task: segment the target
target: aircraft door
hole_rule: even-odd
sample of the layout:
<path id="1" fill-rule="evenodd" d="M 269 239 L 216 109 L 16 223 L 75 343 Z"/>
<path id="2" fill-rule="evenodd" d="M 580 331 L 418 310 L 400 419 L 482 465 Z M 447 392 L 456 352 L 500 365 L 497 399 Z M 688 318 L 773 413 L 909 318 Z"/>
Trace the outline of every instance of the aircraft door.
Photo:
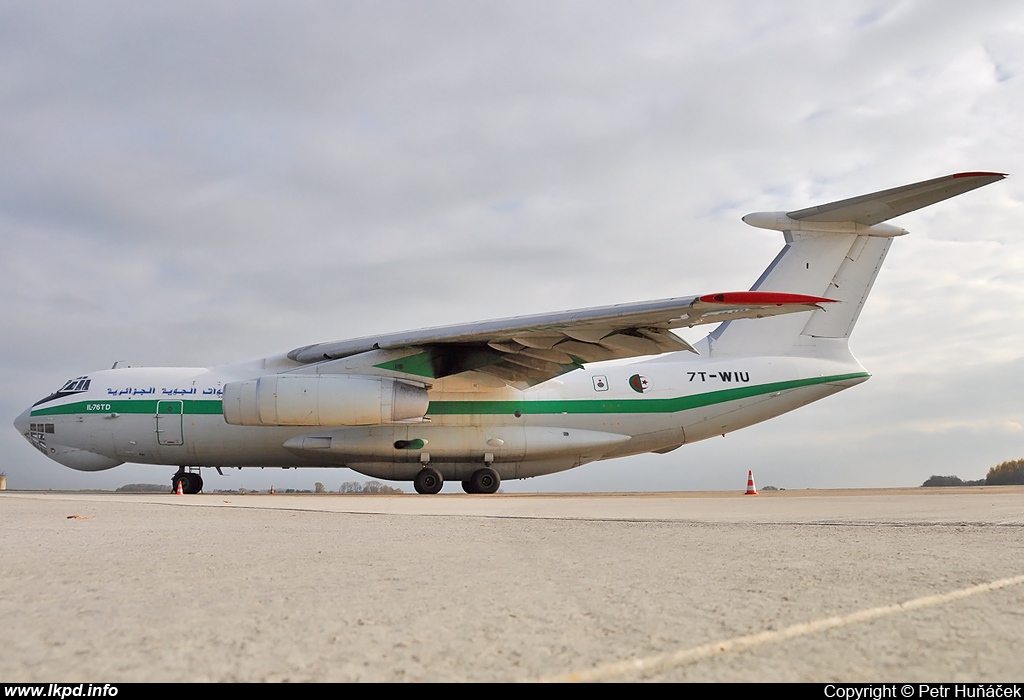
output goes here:
<path id="1" fill-rule="evenodd" d="M 179 400 L 163 400 L 157 402 L 156 423 L 157 443 L 162 446 L 177 445 L 183 445 L 183 402 Z"/>

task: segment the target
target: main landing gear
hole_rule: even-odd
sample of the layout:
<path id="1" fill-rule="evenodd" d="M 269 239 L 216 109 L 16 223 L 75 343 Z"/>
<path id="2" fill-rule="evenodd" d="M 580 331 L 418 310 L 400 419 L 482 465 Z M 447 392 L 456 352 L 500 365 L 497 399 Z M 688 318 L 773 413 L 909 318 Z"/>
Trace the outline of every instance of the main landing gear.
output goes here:
<path id="1" fill-rule="evenodd" d="M 439 493 L 443 485 L 443 477 L 437 469 L 425 465 L 416 476 L 414 480 L 414 487 L 418 494 L 434 494 Z"/>
<path id="2" fill-rule="evenodd" d="M 172 477 L 172 490 L 176 493 L 180 482 L 183 494 L 196 494 L 200 493 L 203 487 L 203 480 L 198 470 L 196 471 L 188 471 L 189 468 L 183 467 Z"/>
<path id="3" fill-rule="evenodd" d="M 475 471 L 468 480 L 464 480 L 462 483 L 463 490 L 467 493 L 474 494 L 491 494 L 496 492 L 500 485 L 500 477 L 496 471 L 490 467 L 484 467 Z"/>
<path id="4" fill-rule="evenodd" d="M 485 466 L 473 472 L 469 479 L 462 481 L 463 490 L 470 494 L 492 494 L 498 490 L 501 481 L 498 472 L 489 466 Z M 414 486 L 418 494 L 435 494 L 441 491 L 443 484 L 443 477 L 437 469 L 425 465 L 418 473 L 414 480 Z"/>

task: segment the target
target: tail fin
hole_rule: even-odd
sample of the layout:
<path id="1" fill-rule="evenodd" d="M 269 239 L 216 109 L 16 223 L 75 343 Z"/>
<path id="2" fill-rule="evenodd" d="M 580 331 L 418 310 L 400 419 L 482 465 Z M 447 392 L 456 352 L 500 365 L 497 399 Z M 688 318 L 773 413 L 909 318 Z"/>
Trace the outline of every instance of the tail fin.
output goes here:
<path id="1" fill-rule="evenodd" d="M 972 172 L 956 174 L 809 208 L 788 212 L 761 212 L 747 215 L 742 219 L 752 226 L 784 231 L 786 245 L 753 286 L 751 290 L 795 293 L 823 297 L 839 301 L 811 313 L 726 322 L 707 337 L 711 355 L 784 354 L 799 345 L 815 345 L 817 338 L 848 339 L 894 237 L 906 234 L 907 230 L 881 222 L 1003 179 L 1006 175 L 998 173 Z"/>

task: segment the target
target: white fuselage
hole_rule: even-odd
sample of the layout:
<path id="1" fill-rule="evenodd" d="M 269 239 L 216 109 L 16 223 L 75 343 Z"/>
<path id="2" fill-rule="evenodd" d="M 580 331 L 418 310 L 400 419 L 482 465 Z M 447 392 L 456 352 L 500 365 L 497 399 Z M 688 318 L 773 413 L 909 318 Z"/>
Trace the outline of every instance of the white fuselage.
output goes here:
<path id="1" fill-rule="evenodd" d="M 42 401 L 21 415 L 15 425 L 42 453 L 67 466 L 86 471 L 108 469 L 124 462 L 186 466 L 227 467 L 348 467 L 377 478 L 410 480 L 427 460 L 448 479 L 462 479 L 486 461 L 505 479 L 530 477 L 567 469 L 592 461 L 647 452 L 661 452 L 766 420 L 862 382 L 869 376 L 842 343 L 834 352 L 802 356 L 704 358 L 683 351 L 632 364 L 598 363 L 524 390 L 507 387 L 480 386 L 455 377 L 434 380 L 428 391 L 430 403 L 425 420 L 366 426 L 239 426 L 226 423 L 221 400 L 224 384 L 290 367 L 274 367 L 282 358 L 211 368 L 123 368 L 90 373 L 87 389 Z"/>

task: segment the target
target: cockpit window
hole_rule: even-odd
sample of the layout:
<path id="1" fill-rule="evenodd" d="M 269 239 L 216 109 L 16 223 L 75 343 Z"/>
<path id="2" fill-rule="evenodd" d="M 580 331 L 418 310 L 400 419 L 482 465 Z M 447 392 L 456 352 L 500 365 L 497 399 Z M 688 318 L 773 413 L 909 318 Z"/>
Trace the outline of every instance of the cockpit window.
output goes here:
<path id="1" fill-rule="evenodd" d="M 32 405 L 37 406 L 55 399 L 62 398 L 71 394 L 84 392 L 88 390 L 91 382 L 87 375 L 68 380 L 59 390 Z"/>
<path id="2" fill-rule="evenodd" d="M 83 376 L 70 380 L 60 389 L 58 393 L 72 392 L 79 391 L 84 391 L 88 390 L 91 380 Z"/>

